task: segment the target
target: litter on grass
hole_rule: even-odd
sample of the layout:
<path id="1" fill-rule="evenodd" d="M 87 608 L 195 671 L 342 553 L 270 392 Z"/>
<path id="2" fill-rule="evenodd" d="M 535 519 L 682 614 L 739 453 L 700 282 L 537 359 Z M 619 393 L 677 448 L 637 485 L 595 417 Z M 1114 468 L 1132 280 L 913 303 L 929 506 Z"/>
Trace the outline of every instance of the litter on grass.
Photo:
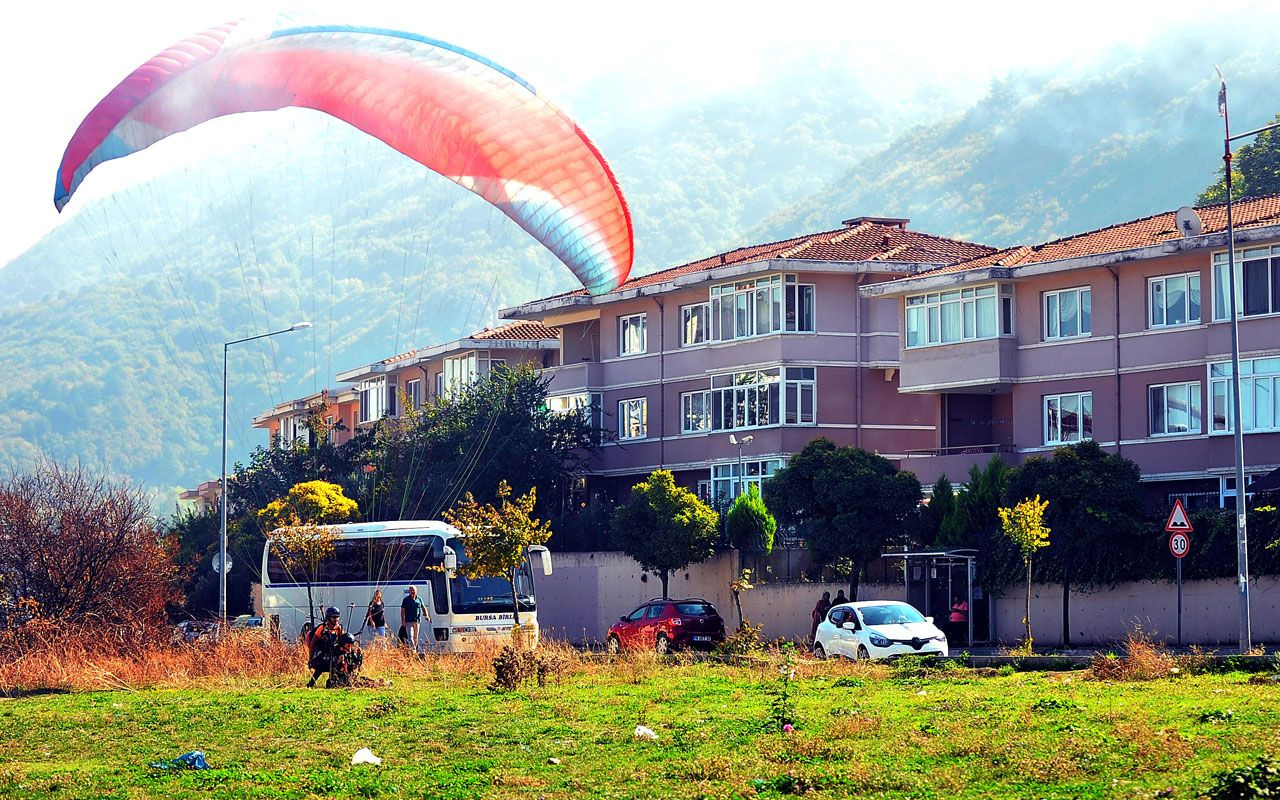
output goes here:
<path id="1" fill-rule="evenodd" d="M 637 725 L 633 733 L 633 738 L 641 740 L 658 740 L 658 735 L 653 730 L 643 725 Z"/>
<path id="2" fill-rule="evenodd" d="M 382 763 L 382 759 L 373 754 L 369 748 L 361 748 L 353 754 L 351 761 L 352 765 L 364 764 L 379 765 Z"/>
<path id="3" fill-rule="evenodd" d="M 160 769 L 188 769 L 205 770 L 209 769 L 203 751 L 193 751 L 181 755 L 169 761 L 160 761 L 148 763 L 149 767 Z"/>

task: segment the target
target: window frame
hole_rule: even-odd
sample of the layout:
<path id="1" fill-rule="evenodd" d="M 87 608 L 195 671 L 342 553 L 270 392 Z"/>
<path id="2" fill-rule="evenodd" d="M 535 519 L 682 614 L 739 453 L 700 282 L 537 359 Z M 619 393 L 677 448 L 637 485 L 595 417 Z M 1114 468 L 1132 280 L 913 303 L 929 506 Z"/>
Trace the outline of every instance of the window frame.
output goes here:
<path id="1" fill-rule="evenodd" d="M 1186 272 L 1148 277 L 1146 294 L 1147 310 L 1147 329 L 1159 330 L 1191 326 L 1201 324 L 1204 310 L 1201 290 L 1200 271 Z M 1167 299 L 1169 295 L 1168 282 L 1177 279 L 1186 279 L 1183 304 L 1186 321 L 1173 323 L 1167 321 L 1169 307 Z M 1162 296 L 1166 299 L 1161 311 L 1165 321 L 1156 322 L 1156 305 L 1154 293 L 1157 285 L 1160 285 Z M 1196 302 L 1197 312 L 1193 318 L 1191 311 L 1193 292 L 1199 298 Z"/>
<path id="2" fill-rule="evenodd" d="M 617 404 L 618 441 L 636 441 L 648 438 L 647 427 L 647 396 L 638 397 L 619 400 Z M 630 406 L 638 404 L 639 411 L 638 432 L 631 435 L 628 434 L 627 424 L 630 418 L 631 412 L 624 410 L 624 406 Z"/>
<path id="3" fill-rule="evenodd" d="M 1241 400 L 1252 423 L 1243 428 L 1243 434 L 1280 432 L 1280 382 L 1280 355 L 1241 360 Z M 1230 361 L 1208 363 L 1207 368 L 1209 386 L 1207 394 L 1209 423 L 1208 428 L 1209 435 L 1233 435 L 1235 418 L 1231 385 L 1233 379 Z M 1265 383 L 1270 397 L 1270 424 L 1265 427 L 1257 426 L 1259 383 Z M 1219 404 L 1223 411 L 1223 423 L 1219 426 L 1218 415 Z"/>
<path id="4" fill-rule="evenodd" d="M 681 413 L 681 434 L 697 434 L 712 432 L 711 397 L 711 390 L 703 389 L 680 393 Z M 701 425 L 697 427 L 692 427 L 688 424 L 693 417 L 691 405 L 695 396 L 699 398 L 702 406 L 701 417 Z"/>
<path id="5" fill-rule="evenodd" d="M 1203 388 L 1200 380 L 1194 381 L 1182 381 L 1149 385 L 1147 393 L 1148 404 L 1148 436 L 1160 438 L 1197 435 L 1203 432 L 1204 417 L 1203 412 Z M 1184 388 L 1188 394 L 1188 408 L 1186 412 L 1188 419 L 1188 429 L 1170 431 L 1168 423 L 1170 418 L 1169 403 L 1169 388 Z M 1161 395 L 1165 431 L 1156 431 L 1156 400 L 1155 396 L 1158 391 Z"/>
<path id="6" fill-rule="evenodd" d="M 618 357 L 625 357 L 642 355 L 647 353 L 647 312 L 640 312 L 632 314 L 618 316 Z M 638 349 L 634 350 L 627 349 L 628 335 L 628 327 L 639 328 L 639 337 Z"/>
<path id="7" fill-rule="evenodd" d="M 1044 446 L 1058 446 L 1069 445 L 1093 439 L 1093 423 L 1092 390 L 1079 392 L 1066 392 L 1042 396 L 1042 437 Z M 1078 427 L 1079 433 L 1078 438 L 1068 439 L 1061 438 L 1062 424 L 1062 402 L 1063 398 L 1075 398 L 1077 405 Z M 1058 420 L 1057 425 L 1059 436 L 1055 438 L 1050 436 L 1051 423 L 1049 414 L 1050 404 L 1054 400 L 1058 401 Z M 1088 403 L 1088 413 L 1083 412 L 1086 398 Z M 1087 421 L 1088 432 L 1085 431 Z"/>
<path id="8" fill-rule="evenodd" d="M 1086 285 L 1042 292 L 1041 306 L 1042 318 L 1041 332 L 1042 340 L 1046 342 L 1085 338 L 1092 336 L 1092 285 Z M 1075 295 L 1075 304 L 1076 332 L 1067 334 L 1061 333 L 1062 323 L 1062 298 L 1067 295 Z M 1088 330 L 1085 329 L 1086 315 L 1085 316 L 1086 294 L 1088 310 Z M 1050 308 L 1051 300 L 1057 313 L 1051 318 Z M 1052 333 L 1054 327 L 1058 329 L 1058 333 Z"/>
<path id="9" fill-rule="evenodd" d="M 1012 297 L 1005 284 L 988 283 L 908 295 L 903 301 L 903 349 L 917 349 L 995 339 L 1012 334 L 1003 332 L 1013 324 L 1011 319 L 1006 320 L 1006 307 L 1011 317 Z M 988 333 L 980 331 L 980 306 L 990 303 L 989 316 L 993 324 Z M 943 331 L 951 325 L 958 325 L 959 338 L 946 338 Z M 918 332 L 917 340 L 913 344 L 913 331 Z M 913 326 L 913 319 L 920 320 L 919 324 Z"/>
<path id="10" fill-rule="evenodd" d="M 1240 248 L 1235 251 L 1235 259 L 1238 281 L 1235 294 L 1237 312 L 1240 319 L 1280 315 L 1280 245 Z M 1210 274 L 1212 285 L 1212 322 L 1230 322 L 1230 299 L 1224 296 L 1228 288 L 1228 273 L 1227 250 L 1214 252 L 1211 259 Z M 1246 306 L 1249 296 L 1249 273 L 1248 264 L 1264 261 L 1266 265 L 1268 310 L 1248 313 Z"/>
<path id="11" fill-rule="evenodd" d="M 687 304 L 680 307 L 680 348 L 693 347 L 707 344 L 711 341 L 710 300 L 697 303 Z M 696 340 L 691 341 L 686 337 L 690 331 L 690 322 L 695 316 L 701 318 L 701 324 L 694 326 L 699 336 Z"/>

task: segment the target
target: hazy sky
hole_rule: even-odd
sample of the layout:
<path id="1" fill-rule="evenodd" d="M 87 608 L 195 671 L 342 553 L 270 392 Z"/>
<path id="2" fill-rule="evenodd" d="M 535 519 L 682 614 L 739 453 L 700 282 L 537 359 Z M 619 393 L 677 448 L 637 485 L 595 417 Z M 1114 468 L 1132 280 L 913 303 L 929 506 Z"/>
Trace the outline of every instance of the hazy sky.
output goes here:
<path id="1" fill-rule="evenodd" d="M 932 88 L 942 89 L 959 106 L 983 95 L 993 77 L 1024 69 L 1085 70 L 1117 48 L 1155 43 L 1170 30 L 1226 19 L 1274 25 L 1277 12 L 1262 4 L 1182 2 L 968 3 L 653 2 L 624 4 L 601 2 L 561 3 L 399 2 L 334 3 L 332 14 L 321 3 L 300 4 L 321 17 L 347 23 L 384 24 L 450 41 L 498 61 L 532 82 L 544 94 L 575 115 L 588 132 L 606 116 L 613 125 L 687 99 L 750 87 L 776 69 L 820 61 L 845 66 L 885 103 Z M 213 25 L 263 10 L 266 4 L 245 2 L 121 0 L 115 3 L 20 3 L 6 12 L 6 38 L 0 53 L 6 113 L 0 136 L 5 161 L 0 194 L 0 265 L 19 254 L 60 221 L 52 205 L 53 176 L 65 145 L 85 113 L 127 73 L 170 44 Z M 91 174 L 65 213 L 73 213 L 78 203 L 166 168 L 166 160 L 235 144 L 235 137 L 199 138 L 197 130 L 185 144 L 129 158 Z M 625 88 L 608 109 L 582 99 L 603 95 L 587 88 L 611 82 Z"/>

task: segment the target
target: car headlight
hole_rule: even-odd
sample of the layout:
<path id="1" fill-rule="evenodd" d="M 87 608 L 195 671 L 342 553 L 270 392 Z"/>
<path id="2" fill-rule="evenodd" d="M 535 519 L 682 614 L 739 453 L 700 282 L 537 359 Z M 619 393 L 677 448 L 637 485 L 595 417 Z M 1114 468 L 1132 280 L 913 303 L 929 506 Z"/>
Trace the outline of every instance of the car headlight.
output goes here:
<path id="1" fill-rule="evenodd" d="M 878 647 L 888 647 L 892 645 L 889 639 L 879 634 L 872 633 L 869 636 L 870 643 Z"/>
<path id="2" fill-rule="evenodd" d="M 937 636 L 933 637 L 933 641 L 944 642 L 948 640 L 945 634 L 940 634 Z"/>

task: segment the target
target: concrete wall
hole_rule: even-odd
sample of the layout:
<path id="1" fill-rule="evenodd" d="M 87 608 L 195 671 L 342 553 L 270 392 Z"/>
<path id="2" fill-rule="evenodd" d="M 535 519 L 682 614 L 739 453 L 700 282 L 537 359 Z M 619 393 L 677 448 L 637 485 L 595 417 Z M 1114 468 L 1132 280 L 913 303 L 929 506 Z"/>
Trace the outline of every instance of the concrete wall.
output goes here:
<path id="1" fill-rule="evenodd" d="M 642 583 L 640 566 L 627 555 L 616 552 L 553 553 L 554 571 L 551 576 L 537 576 L 539 623 L 545 634 L 574 641 L 602 641 L 609 625 L 642 603 L 662 594 L 660 581 L 651 574 Z M 760 585 L 742 596 L 744 617 L 764 627 L 764 636 L 799 639 L 810 635 L 811 610 L 823 591 L 835 593 L 844 584 L 789 583 Z M 669 593 L 672 597 L 699 596 L 711 601 L 723 616 L 729 629 L 736 627 L 737 618 L 729 585 L 738 573 L 738 553 L 728 553 L 670 576 Z M 859 589 L 862 599 L 905 599 L 901 584 L 884 586 L 864 583 Z"/>
<path id="2" fill-rule="evenodd" d="M 661 595 L 660 581 L 650 574 L 644 582 L 638 563 L 619 552 L 553 553 L 554 574 L 536 578 L 540 623 L 545 634 L 574 641 L 602 641 L 609 625 L 647 600 Z M 1176 632 L 1176 586 L 1172 583 L 1140 582 L 1087 593 L 1071 593 L 1072 640 L 1075 645 L 1108 644 L 1120 641 L 1137 625 L 1151 635 L 1173 642 Z M 802 639 L 810 634 L 810 612 L 823 591 L 837 592 L 844 584 L 778 583 L 759 585 L 742 596 L 744 617 L 764 626 L 764 636 Z M 1183 642 L 1212 646 L 1231 645 L 1237 641 L 1238 621 L 1235 581 L 1185 581 L 1183 589 Z M 729 584 L 738 573 L 738 554 L 728 553 L 670 576 L 669 594 L 673 597 L 698 596 L 713 601 L 731 630 L 738 623 Z M 1280 578 L 1267 576 L 1251 584 L 1252 629 L 1254 641 L 1280 641 Z M 1061 587 L 1033 585 L 1032 632 L 1038 645 L 1061 644 Z M 993 602 L 997 637 L 1004 643 L 1016 643 L 1022 636 L 1023 597 L 1015 587 Z M 903 584 L 861 584 L 860 599 L 906 600 Z"/>
<path id="3" fill-rule="evenodd" d="M 1153 636 L 1173 642 L 1177 628 L 1177 597 L 1175 583 L 1138 582 L 1124 584 L 1090 593 L 1072 592 L 1070 617 L 1072 645 L 1104 644 L 1121 640 L 1136 624 Z M 1238 638 L 1237 583 L 1230 579 L 1183 582 L 1183 643 L 1212 646 L 1237 644 Z M 1254 642 L 1280 642 L 1280 578 L 1265 576 L 1252 582 L 1250 588 L 1251 622 Z M 1062 641 L 1062 587 L 1035 584 L 1033 588 L 1032 609 L 1032 632 L 1037 645 L 1057 645 Z M 1002 641 L 1012 643 L 1021 639 L 1025 597 L 1014 588 L 994 602 L 997 635 Z"/>

